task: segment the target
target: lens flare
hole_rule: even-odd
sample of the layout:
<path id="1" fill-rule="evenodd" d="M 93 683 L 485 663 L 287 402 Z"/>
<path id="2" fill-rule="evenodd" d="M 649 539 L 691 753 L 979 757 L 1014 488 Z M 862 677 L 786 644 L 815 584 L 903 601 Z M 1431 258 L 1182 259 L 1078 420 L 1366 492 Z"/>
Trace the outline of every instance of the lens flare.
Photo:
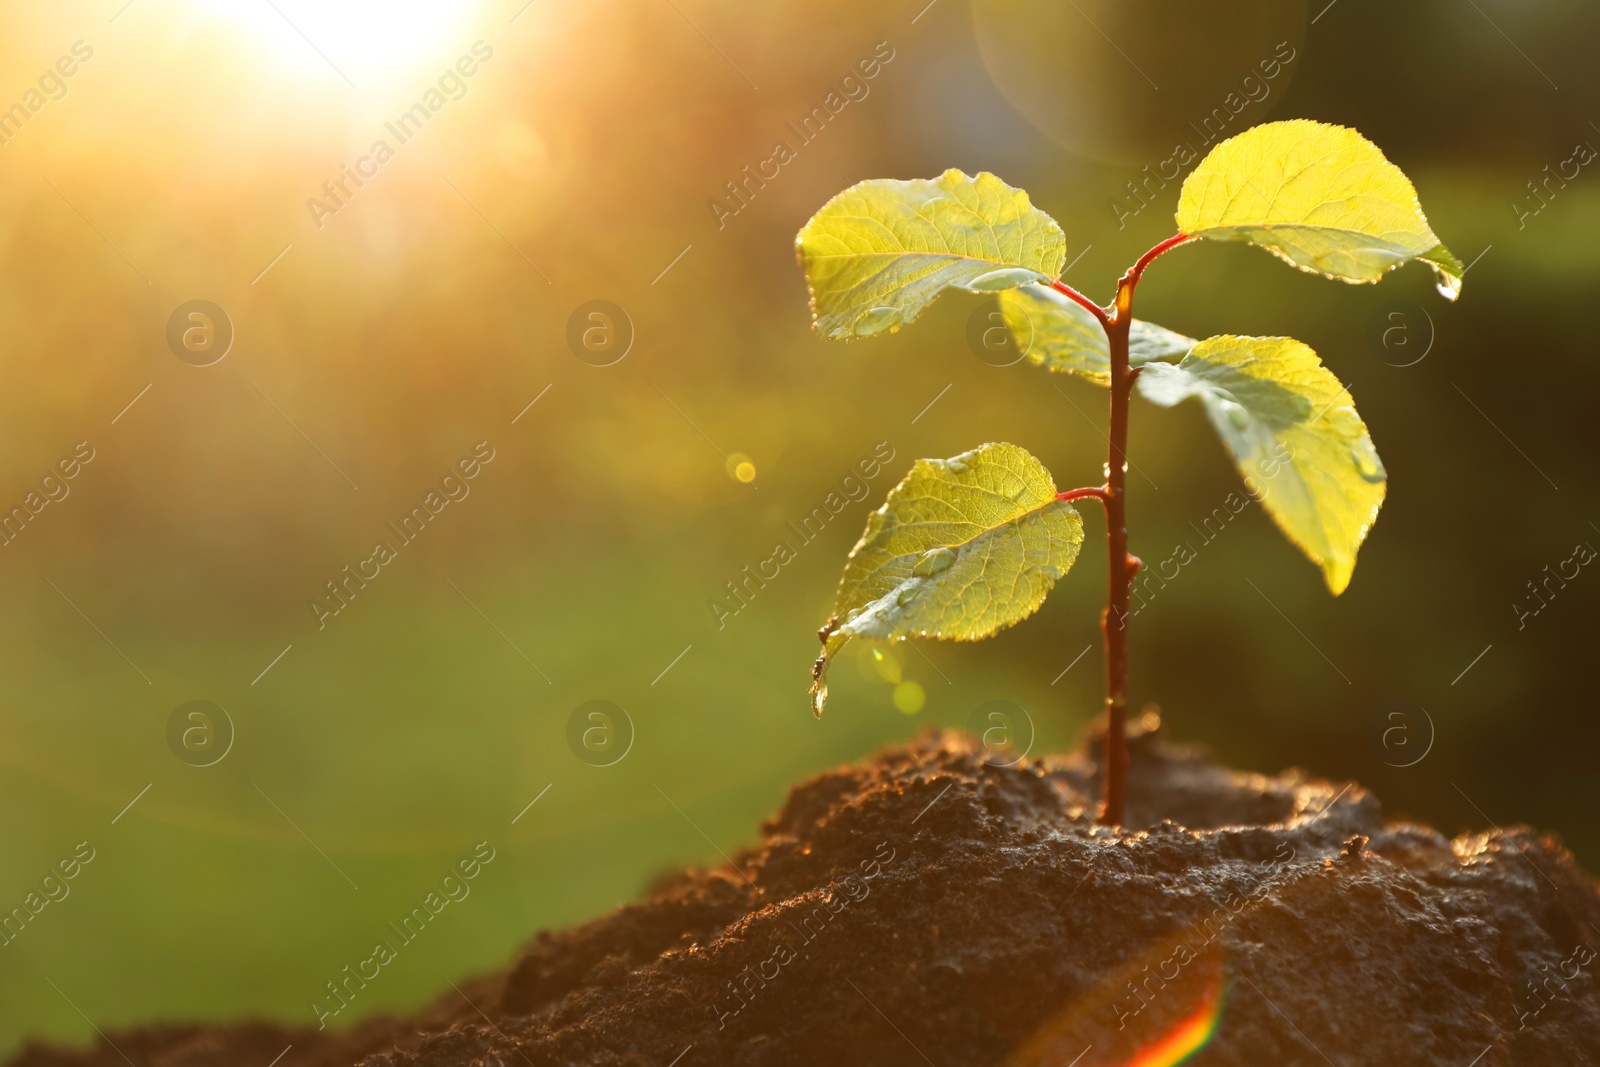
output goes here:
<path id="1" fill-rule="evenodd" d="M 925 690 L 918 682 L 907 680 L 897 684 L 892 694 L 892 701 L 897 710 L 906 715 L 914 715 L 921 711 L 926 702 Z"/>
<path id="2" fill-rule="evenodd" d="M 1226 968 L 1217 928 L 1197 924 L 1176 937 L 1160 939 L 1115 968 L 1049 1018 L 1007 1062 L 1007 1067 L 1177 1067 L 1206 1046 L 1216 1034 L 1223 1012 Z"/>
<path id="3" fill-rule="evenodd" d="M 1142 1049 L 1131 1059 L 1124 1061 L 1122 1067 L 1175 1067 L 1205 1046 L 1214 1035 L 1221 1017 L 1223 1004 L 1222 971 L 1218 968 L 1207 983 L 1201 1002 L 1187 1015 L 1164 1034 Z"/>

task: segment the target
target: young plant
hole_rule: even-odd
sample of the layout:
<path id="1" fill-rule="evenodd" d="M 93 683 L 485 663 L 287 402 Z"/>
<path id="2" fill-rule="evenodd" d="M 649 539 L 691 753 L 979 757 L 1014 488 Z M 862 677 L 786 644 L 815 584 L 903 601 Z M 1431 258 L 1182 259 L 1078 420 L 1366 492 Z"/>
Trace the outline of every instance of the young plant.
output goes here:
<path id="1" fill-rule="evenodd" d="M 1385 497 L 1387 475 L 1348 393 L 1308 346 L 1291 338 L 1223 335 L 1199 341 L 1132 317 L 1134 294 L 1150 263 L 1176 247 L 1202 240 L 1249 242 L 1305 271 L 1352 283 L 1371 283 L 1410 259 L 1428 263 L 1448 300 L 1460 294 L 1463 265 L 1432 233 L 1408 178 L 1355 130 L 1297 119 L 1256 126 L 1216 146 L 1185 180 L 1178 199 L 1177 234 L 1151 248 L 1119 279 L 1113 301 L 1103 308 L 1060 280 L 1066 243 L 1059 224 L 994 175 L 948 171 L 936 179 L 863 181 L 834 197 L 799 231 L 796 248 L 809 285 L 815 328 L 832 341 L 894 331 L 915 318 L 944 288 L 996 293 L 1010 335 L 1029 361 L 1048 370 L 1078 375 L 1110 389 L 1108 448 L 1103 485 L 1058 492 L 1046 467 L 1016 444 L 990 443 L 948 460 L 919 460 L 876 512 L 850 554 L 813 670 L 812 710 L 823 712 L 828 664 L 851 638 L 898 640 L 916 636 L 963 641 L 985 638 L 1033 613 L 1077 557 L 1084 533 L 1074 501 L 1093 499 L 1105 510 L 1109 568 L 1108 604 L 1103 615 L 1107 720 L 1101 822 L 1117 824 L 1125 811 L 1129 588 L 1141 562 L 1129 552 L 1125 516 L 1129 399 L 1134 388 L 1159 407 L 1199 399 L 1246 481 L 1283 533 L 1319 567 L 1334 596 L 1347 588 L 1357 553 Z"/>

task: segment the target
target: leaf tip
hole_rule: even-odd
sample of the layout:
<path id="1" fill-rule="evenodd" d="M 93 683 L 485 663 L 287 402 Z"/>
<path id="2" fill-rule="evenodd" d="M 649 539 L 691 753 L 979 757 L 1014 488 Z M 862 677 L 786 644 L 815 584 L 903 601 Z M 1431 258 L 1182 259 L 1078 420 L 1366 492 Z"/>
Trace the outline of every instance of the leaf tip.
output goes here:
<path id="1" fill-rule="evenodd" d="M 1353 574 L 1354 564 L 1353 560 L 1333 560 L 1323 563 L 1323 572 L 1326 585 L 1333 596 L 1338 597 L 1347 589 Z"/>
<path id="2" fill-rule="evenodd" d="M 1419 257 L 1431 267 L 1435 274 L 1436 286 L 1440 294 L 1451 302 L 1456 301 L 1461 293 L 1465 268 L 1459 259 L 1441 243 Z"/>
<path id="3" fill-rule="evenodd" d="M 838 650 L 832 640 L 843 622 L 835 614 L 818 630 L 818 637 L 822 645 L 822 652 L 813 665 L 811 672 L 813 682 L 809 690 L 811 705 L 814 717 L 820 719 L 826 704 L 828 693 L 825 677 L 832 655 Z"/>
<path id="4" fill-rule="evenodd" d="M 825 683 L 819 678 L 813 682 L 809 691 L 814 718 L 821 719 L 826 702 L 828 691 Z M 819 666 L 821 661 L 819 657 Z"/>

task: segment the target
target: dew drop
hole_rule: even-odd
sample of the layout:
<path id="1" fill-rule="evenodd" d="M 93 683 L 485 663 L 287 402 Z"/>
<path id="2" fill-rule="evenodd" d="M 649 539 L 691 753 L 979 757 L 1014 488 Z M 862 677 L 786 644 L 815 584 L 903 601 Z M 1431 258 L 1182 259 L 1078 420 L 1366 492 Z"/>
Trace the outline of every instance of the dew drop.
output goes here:
<path id="1" fill-rule="evenodd" d="M 934 575 L 950 567 L 956 559 L 956 552 L 943 546 L 926 551 L 916 562 L 912 571 L 913 575 L 927 577 Z"/>
<path id="2" fill-rule="evenodd" d="M 968 468 L 966 463 L 954 459 L 945 461 L 945 465 L 947 470 L 953 473 L 965 473 Z"/>
<path id="3" fill-rule="evenodd" d="M 1386 470 L 1370 444 L 1364 441 L 1358 441 L 1350 447 L 1350 456 L 1360 476 L 1368 482 L 1382 482 L 1386 477 Z"/>
<path id="4" fill-rule="evenodd" d="M 1219 400 L 1221 409 L 1234 430 L 1241 431 L 1248 429 L 1250 422 L 1249 414 L 1243 406 L 1231 400 Z"/>
<path id="5" fill-rule="evenodd" d="M 907 605 L 916 598 L 920 590 L 919 585 L 912 585 L 908 584 L 900 589 L 896 597 L 897 604 L 902 607 Z"/>
<path id="6" fill-rule="evenodd" d="M 858 336 L 868 336 L 897 328 L 904 321 L 904 315 L 899 309 L 885 306 L 870 308 L 861 314 L 854 323 L 853 332 Z"/>
<path id="7" fill-rule="evenodd" d="M 1033 270 L 1019 267 L 999 268 L 980 275 L 966 283 L 969 290 L 981 292 L 1008 289 L 1040 280 L 1041 276 Z"/>
<path id="8" fill-rule="evenodd" d="M 1328 423 L 1334 432 L 1346 440 L 1355 440 L 1363 434 L 1364 428 L 1358 415 L 1352 407 L 1346 406 L 1341 406 L 1330 411 L 1327 416 Z"/>

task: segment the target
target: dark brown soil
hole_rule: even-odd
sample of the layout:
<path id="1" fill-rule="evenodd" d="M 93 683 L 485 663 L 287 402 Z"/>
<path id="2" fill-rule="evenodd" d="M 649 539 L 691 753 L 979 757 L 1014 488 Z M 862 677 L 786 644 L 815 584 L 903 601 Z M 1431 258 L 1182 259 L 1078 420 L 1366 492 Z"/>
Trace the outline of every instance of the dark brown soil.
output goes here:
<path id="1" fill-rule="evenodd" d="M 484 1065 L 904 1065 L 943 1067 L 1038 1064 L 1079 1067 L 1133 1064 L 1163 1045 L 1211 1039 L 1189 1062 L 1198 1065 L 1599 1065 L 1600 892 L 1556 841 L 1523 829 L 1448 839 L 1429 827 L 1383 821 L 1377 800 L 1358 785 L 1238 774 L 1144 732 L 1133 743 L 1130 829 L 1096 828 L 1084 809 L 1097 790 L 1092 767 L 1080 758 L 1028 760 L 1015 767 L 988 766 L 966 738 L 935 735 L 803 783 L 734 868 L 682 872 L 656 888 L 647 900 L 575 929 L 539 935 L 506 972 L 463 984 L 413 1020 L 375 1020 L 341 1037 L 264 1025 L 153 1028 L 115 1034 L 90 1052 L 28 1047 L 14 1066 L 81 1065 L 172 1067 L 223 1064 L 263 1067 L 291 1043 L 279 1067 Z"/>

